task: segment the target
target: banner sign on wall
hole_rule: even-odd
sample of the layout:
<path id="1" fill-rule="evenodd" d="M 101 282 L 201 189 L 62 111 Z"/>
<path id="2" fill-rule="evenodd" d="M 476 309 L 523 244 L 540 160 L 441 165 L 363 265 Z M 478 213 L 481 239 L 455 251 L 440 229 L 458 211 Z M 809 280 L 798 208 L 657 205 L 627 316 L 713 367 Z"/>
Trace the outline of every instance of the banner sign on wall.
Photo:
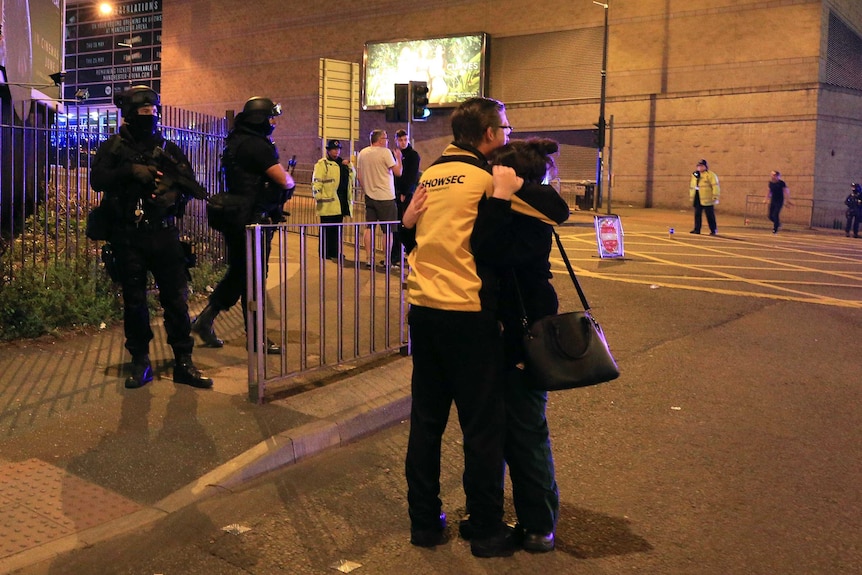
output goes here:
<path id="1" fill-rule="evenodd" d="M 83 3 L 66 8 L 66 71 L 65 97 L 72 100 L 79 91 L 86 90 L 88 94 L 87 104 L 111 104 L 114 93 L 134 84 L 145 84 L 160 92 L 161 66 L 162 0 L 113 2 L 113 12 L 106 15 L 99 13 L 96 3 Z"/>
<path id="2" fill-rule="evenodd" d="M 608 215 L 604 216 L 595 216 L 595 227 L 599 256 L 601 258 L 617 258 L 624 257 L 624 243 L 623 239 L 624 235 L 620 218 L 616 215 Z"/>

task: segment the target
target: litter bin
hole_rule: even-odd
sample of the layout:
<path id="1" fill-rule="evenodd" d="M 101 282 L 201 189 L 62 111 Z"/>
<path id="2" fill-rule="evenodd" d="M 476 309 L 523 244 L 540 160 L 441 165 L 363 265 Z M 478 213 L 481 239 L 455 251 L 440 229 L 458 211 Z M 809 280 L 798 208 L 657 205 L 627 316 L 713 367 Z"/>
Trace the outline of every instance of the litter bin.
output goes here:
<path id="1" fill-rule="evenodd" d="M 595 184 L 583 184 L 584 192 L 583 196 L 577 196 L 577 203 L 578 207 L 582 210 L 589 210 L 593 209 L 594 196 L 595 190 Z"/>

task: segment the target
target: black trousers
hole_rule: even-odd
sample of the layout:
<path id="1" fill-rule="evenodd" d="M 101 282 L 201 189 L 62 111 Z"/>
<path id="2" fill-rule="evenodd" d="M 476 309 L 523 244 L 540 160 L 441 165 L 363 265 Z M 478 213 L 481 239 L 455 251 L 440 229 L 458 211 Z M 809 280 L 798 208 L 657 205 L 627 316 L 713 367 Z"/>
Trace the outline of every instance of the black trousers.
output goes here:
<path id="1" fill-rule="evenodd" d="M 167 341 L 176 356 L 192 353 L 194 341 L 191 335 L 187 302 L 188 294 L 188 275 L 183 247 L 180 242 L 178 229 L 173 226 L 148 229 L 142 223 L 141 227 L 131 227 L 117 232 L 111 240 L 123 291 L 125 346 L 133 357 L 145 355 L 149 353 L 149 343 L 153 338 L 147 302 L 148 271 L 152 273 L 159 290 L 159 300 L 163 310 Z"/>
<path id="2" fill-rule="evenodd" d="M 327 258 L 338 258 L 341 254 L 341 248 L 339 240 L 339 230 L 343 228 L 339 226 L 321 226 L 320 251 L 322 257 Z M 338 224 L 343 222 L 344 215 L 331 215 L 329 216 L 320 216 L 320 220 L 322 224 Z"/>
<path id="3" fill-rule="evenodd" d="M 555 471 L 548 426 L 546 416 L 547 392 L 535 390 L 527 384 L 525 371 L 514 366 L 506 369 L 505 380 L 506 425 L 505 456 L 512 484 L 513 500 L 519 524 L 530 532 L 547 533 L 555 531 L 559 513 L 559 492 L 555 477 Z"/>
<path id="4" fill-rule="evenodd" d="M 780 213 L 783 207 L 783 202 L 770 202 L 769 207 L 769 219 L 773 224 L 773 230 L 778 231 L 780 224 Z"/>
<path id="5" fill-rule="evenodd" d="M 393 263 L 401 263 L 402 249 L 403 245 L 397 227 L 393 228 L 392 240 L 392 244 L 390 256 L 390 261 Z M 405 196 L 405 201 L 400 201 L 400 194 L 396 193 L 397 219 L 400 221 L 403 217 L 404 213 L 412 198 L 412 194 Z"/>
<path id="6" fill-rule="evenodd" d="M 702 214 L 705 213 L 710 231 L 713 233 L 717 232 L 717 227 L 714 206 L 710 205 L 706 206 L 702 205 L 700 201 L 699 192 L 695 192 L 694 203 L 694 230 L 696 233 L 700 233 L 702 225 Z"/>
<path id="7" fill-rule="evenodd" d="M 408 316 L 413 356 L 411 421 L 405 466 L 408 492 L 408 507 L 412 529 L 438 529 L 442 503 L 440 497 L 441 444 L 453 401 L 456 406 L 463 437 L 464 461 L 463 485 L 470 518 L 480 538 L 498 531 L 503 515 L 503 500 L 505 412 L 501 375 L 502 347 L 500 332 L 493 313 L 448 311 L 412 306 Z"/>
<path id="8" fill-rule="evenodd" d="M 859 233 L 860 222 L 860 218 L 862 215 L 857 212 L 848 210 L 848 213 L 846 221 L 845 232 L 850 234 L 851 228 L 854 236 L 858 237 Z"/>
<path id="9" fill-rule="evenodd" d="M 236 304 L 238 300 L 242 301 L 243 316 L 245 317 L 247 312 L 247 269 L 245 235 L 245 228 L 239 227 L 226 229 L 223 233 L 226 245 L 227 255 L 227 271 L 215 288 L 209 299 L 210 304 L 219 311 L 226 310 Z M 271 249 L 273 231 L 265 231 L 264 245 L 265 249 L 264 263 L 265 267 L 265 276 L 268 271 L 268 261 Z"/>

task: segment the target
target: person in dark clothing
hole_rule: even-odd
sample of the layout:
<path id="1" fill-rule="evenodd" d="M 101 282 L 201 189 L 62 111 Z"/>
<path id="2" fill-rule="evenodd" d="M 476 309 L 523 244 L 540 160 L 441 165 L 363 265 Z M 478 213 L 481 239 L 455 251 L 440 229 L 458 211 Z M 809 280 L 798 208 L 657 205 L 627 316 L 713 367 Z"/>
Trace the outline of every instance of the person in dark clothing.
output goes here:
<path id="1" fill-rule="evenodd" d="M 847 207 L 846 218 L 845 235 L 849 238 L 852 227 L 853 237 L 860 238 L 859 234 L 860 218 L 862 218 L 862 186 L 857 183 L 852 183 L 851 192 L 844 201 Z"/>
<path id="2" fill-rule="evenodd" d="M 402 170 L 401 175 L 395 177 L 395 197 L 399 221 L 403 216 L 405 208 L 410 202 L 417 185 L 419 176 L 420 156 L 411 146 L 407 132 L 400 128 L 396 133 L 396 145 L 402 152 Z M 400 234 L 396 232 L 393 237 L 390 261 L 393 266 L 399 266 L 401 261 L 402 245 Z"/>
<path id="3" fill-rule="evenodd" d="M 780 212 L 785 205 L 792 206 L 789 197 L 790 192 L 786 184 L 781 178 L 781 174 L 777 171 L 772 171 L 768 186 L 769 188 L 767 199 L 769 204 L 768 211 L 769 218 L 773 225 L 773 234 L 776 234 L 781 226 L 780 219 Z"/>
<path id="4" fill-rule="evenodd" d="M 246 102 L 242 112 L 236 116 L 234 128 L 229 132 L 222 158 L 222 165 L 228 193 L 244 196 L 252 206 L 248 221 L 237 222 L 223 231 L 227 252 L 227 271 L 210 296 L 208 304 L 194 322 L 191 329 L 210 347 L 222 347 L 224 343 L 215 333 L 213 323 L 220 312 L 228 309 L 241 300 L 244 317 L 247 312 L 247 270 L 245 236 L 245 226 L 252 224 L 270 224 L 284 221 L 284 205 L 292 195 L 295 185 L 292 177 L 279 162 L 278 152 L 270 137 L 275 127 L 274 118 L 281 114 L 281 107 L 267 98 L 253 97 Z M 265 233 L 265 250 L 263 261 L 267 269 L 273 231 L 269 229 Z M 281 354 L 281 347 L 267 338 L 267 354 Z"/>
<path id="5" fill-rule="evenodd" d="M 498 316 L 503 326 L 506 429 L 504 452 L 512 483 L 514 505 L 518 519 L 517 533 L 527 551 L 544 552 L 554 550 L 556 525 L 559 513 L 559 498 L 546 414 L 547 392 L 536 390 L 529 385 L 524 367 L 525 353 L 523 346 L 524 329 L 522 319 L 524 311 L 529 323 L 557 313 L 558 301 L 551 279 L 549 256 L 552 246 L 552 225 L 533 216 L 512 212 L 512 188 L 499 185 L 496 179 L 494 195 L 480 206 L 471 241 L 477 262 L 497 265 L 501 288 Z M 559 225 L 569 218 L 569 207 L 553 187 L 542 183 L 554 166 L 552 155 L 558 151 L 558 144 L 551 139 L 513 140 L 492 152 L 489 161 L 493 166 L 510 166 L 524 182 L 516 195 L 531 205 L 542 206 L 542 212 Z"/>
<path id="6" fill-rule="evenodd" d="M 185 251 L 179 237 L 176 218 L 182 217 L 185 205 L 195 189 L 201 190 L 185 155 L 178 146 L 164 139 L 158 128 L 159 95 L 148 86 L 138 85 L 118 94 L 114 103 L 121 109 L 123 121 L 119 131 L 99 147 L 92 164 L 91 183 L 93 189 L 104 194 L 100 209 L 105 211 L 109 224 L 107 233 L 114 257 L 114 263 L 123 294 L 125 345 L 132 357 L 131 373 L 125 383 L 126 388 L 140 388 L 153 380 L 153 372 L 149 356 L 149 343 L 153 338 L 147 301 L 148 271 L 152 273 L 159 290 L 159 299 L 163 309 L 167 341 L 174 353 L 173 382 L 200 388 L 211 388 L 214 382 L 200 373 L 191 360 L 194 342 L 190 332 L 190 321 L 187 303 L 189 278 Z M 169 179 L 158 167 L 159 156 L 169 158 L 177 173 Z"/>

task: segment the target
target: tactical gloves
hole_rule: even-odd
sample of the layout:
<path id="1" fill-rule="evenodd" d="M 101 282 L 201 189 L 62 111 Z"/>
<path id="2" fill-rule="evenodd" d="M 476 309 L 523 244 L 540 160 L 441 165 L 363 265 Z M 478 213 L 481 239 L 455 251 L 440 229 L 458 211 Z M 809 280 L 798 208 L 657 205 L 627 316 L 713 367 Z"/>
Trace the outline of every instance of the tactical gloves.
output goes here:
<path id="1" fill-rule="evenodd" d="M 151 183 L 155 180 L 157 173 L 156 167 L 140 164 L 132 164 L 131 167 L 132 175 L 134 179 L 143 184 L 147 184 Z"/>

